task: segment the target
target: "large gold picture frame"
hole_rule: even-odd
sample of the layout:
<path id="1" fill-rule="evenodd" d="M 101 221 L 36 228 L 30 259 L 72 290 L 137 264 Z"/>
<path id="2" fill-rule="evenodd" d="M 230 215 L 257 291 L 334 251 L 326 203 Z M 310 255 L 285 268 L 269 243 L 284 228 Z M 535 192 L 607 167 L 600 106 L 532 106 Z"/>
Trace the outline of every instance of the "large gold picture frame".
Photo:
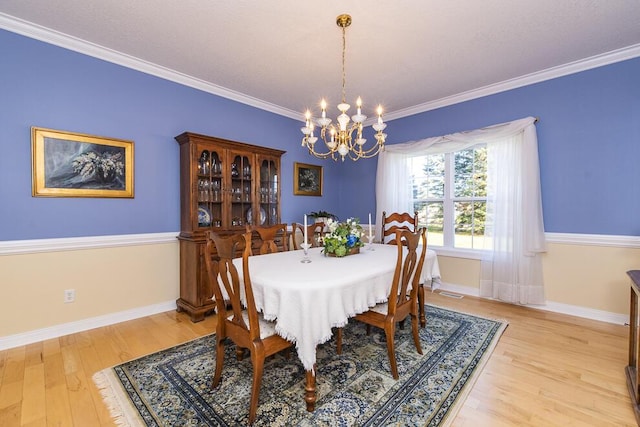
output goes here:
<path id="1" fill-rule="evenodd" d="M 323 170 L 321 166 L 294 162 L 294 195 L 315 196 L 322 196 L 323 186 Z"/>
<path id="2" fill-rule="evenodd" d="M 93 197 L 116 198 L 134 198 L 133 182 L 134 169 L 133 141 L 116 139 L 42 128 L 32 127 L 31 131 L 32 145 L 32 196 L 37 197 Z"/>

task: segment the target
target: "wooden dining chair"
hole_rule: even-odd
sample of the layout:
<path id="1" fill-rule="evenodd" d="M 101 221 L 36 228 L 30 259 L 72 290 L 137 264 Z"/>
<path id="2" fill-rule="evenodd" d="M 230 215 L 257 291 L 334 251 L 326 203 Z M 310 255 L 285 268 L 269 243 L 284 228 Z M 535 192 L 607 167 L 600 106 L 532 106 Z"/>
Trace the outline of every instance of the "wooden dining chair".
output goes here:
<path id="1" fill-rule="evenodd" d="M 259 238 L 256 249 L 259 254 L 275 253 L 276 252 L 288 251 L 288 245 L 289 235 L 287 229 L 287 224 L 277 224 L 269 226 L 256 226 L 246 225 L 246 231 L 252 233 L 254 232 L 258 234 Z"/>
<path id="2" fill-rule="evenodd" d="M 369 334 L 371 326 L 382 328 L 385 333 L 389 360 L 392 374 L 395 380 L 399 378 L 395 356 L 394 343 L 395 325 L 410 316 L 413 339 L 418 353 L 422 355 L 422 351 L 419 338 L 417 297 L 421 273 L 427 251 L 423 249 L 418 257 L 417 249 L 420 242 L 426 248 L 426 228 L 421 228 L 415 233 L 404 230 L 397 230 L 395 236 L 396 244 L 398 248 L 396 266 L 388 299 L 386 303 L 378 304 L 368 311 L 355 316 L 355 320 L 365 323 L 367 327 L 367 334 Z"/>
<path id="3" fill-rule="evenodd" d="M 325 223 L 314 223 L 308 225 L 307 228 L 308 243 L 310 243 L 312 247 L 317 247 L 322 246 L 322 239 L 325 233 L 324 231 Z M 297 231 L 300 231 L 301 235 L 304 236 L 304 225 L 297 223 L 292 223 L 292 235 L 293 249 L 296 250 L 303 249 L 301 248 L 302 238 L 299 243 L 296 234 Z"/>
<path id="4" fill-rule="evenodd" d="M 418 227 L 418 211 L 414 212 L 413 217 L 409 212 L 399 213 L 395 212 L 388 214 L 383 210 L 382 219 L 382 226 L 381 243 L 395 244 L 395 234 L 396 230 L 407 230 L 414 233 Z M 424 313 L 424 285 L 421 281 L 418 291 L 418 304 L 420 316 L 420 323 L 421 327 L 426 327 L 426 319 Z M 401 322 L 400 326 L 404 329 L 404 322 Z"/>
<path id="5" fill-rule="evenodd" d="M 239 234 L 223 237 L 210 231 L 207 236 L 205 255 L 206 271 L 215 295 L 217 316 L 216 335 L 216 367 L 211 388 L 217 387 L 221 379 L 225 349 L 225 342 L 228 337 L 235 344 L 237 359 L 241 360 L 245 349 L 249 350 L 253 367 L 253 378 L 249 414 L 249 425 L 255 420 L 264 365 L 265 358 L 285 349 L 289 349 L 293 344 L 275 333 L 275 323 L 265 321 L 256 309 L 250 278 L 249 259 L 251 252 L 251 233 Z M 236 252 L 244 244 L 242 259 L 243 279 L 242 284 L 237 270 L 232 261 Z M 243 308 L 242 295 L 244 295 L 246 309 Z M 217 258 L 213 258 L 214 251 L 217 251 Z"/>
<path id="6" fill-rule="evenodd" d="M 401 213 L 395 212 L 388 214 L 383 210 L 382 217 L 382 224 L 381 241 L 382 243 L 395 244 L 395 234 L 396 230 L 407 230 L 414 233 L 418 227 L 418 211 L 414 212 L 413 216 L 407 212 Z"/>

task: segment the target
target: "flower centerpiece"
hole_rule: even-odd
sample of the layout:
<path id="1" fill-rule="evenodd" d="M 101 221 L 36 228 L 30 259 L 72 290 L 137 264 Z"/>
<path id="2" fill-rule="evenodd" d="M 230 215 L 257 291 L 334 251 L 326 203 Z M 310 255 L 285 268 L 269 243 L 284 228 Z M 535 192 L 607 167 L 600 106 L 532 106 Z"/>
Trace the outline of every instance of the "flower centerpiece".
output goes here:
<path id="1" fill-rule="evenodd" d="M 340 257 L 359 252 L 359 248 L 364 245 L 361 240 L 364 234 L 358 218 L 349 218 L 342 223 L 329 218 L 326 223 L 329 232 L 324 236 L 323 241 L 324 247 L 323 251 L 326 255 Z"/>

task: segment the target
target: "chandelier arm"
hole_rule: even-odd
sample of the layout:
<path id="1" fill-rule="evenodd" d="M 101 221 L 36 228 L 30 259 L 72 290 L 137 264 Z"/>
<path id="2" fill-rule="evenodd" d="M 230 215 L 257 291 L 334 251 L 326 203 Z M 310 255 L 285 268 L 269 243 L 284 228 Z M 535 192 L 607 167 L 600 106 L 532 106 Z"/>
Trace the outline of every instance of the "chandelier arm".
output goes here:
<path id="1" fill-rule="evenodd" d="M 311 154 L 318 158 L 322 159 L 326 159 L 330 157 L 332 160 L 337 161 L 336 152 L 337 152 L 337 148 L 332 149 L 327 145 L 329 141 L 326 140 L 324 132 L 322 132 L 321 137 L 323 142 L 329 151 L 325 152 L 319 152 L 314 148 L 315 144 L 309 144 L 305 138 L 304 140 L 310 154 Z"/>
<path id="2" fill-rule="evenodd" d="M 309 147 L 307 147 L 310 154 L 311 154 L 318 158 L 322 159 L 326 159 L 330 157 L 334 159 L 332 160 L 337 160 L 335 157 L 335 153 L 331 151 L 324 153 L 320 153 Z"/>
<path id="3" fill-rule="evenodd" d="M 350 151 L 348 154 L 350 159 L 354 161 L 361 159 L 365 159 L 372 158 L 378 155 L 378 153 L 384 149 L 376 143 L 376 144 L 366 151 L 362 150 L 361 152 L 358 150 Z"/>

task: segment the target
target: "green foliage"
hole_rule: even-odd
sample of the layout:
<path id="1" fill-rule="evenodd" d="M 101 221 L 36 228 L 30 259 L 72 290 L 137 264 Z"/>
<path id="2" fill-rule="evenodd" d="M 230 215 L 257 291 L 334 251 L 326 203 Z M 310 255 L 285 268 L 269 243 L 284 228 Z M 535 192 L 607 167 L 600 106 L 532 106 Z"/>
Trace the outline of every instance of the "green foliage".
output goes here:
<path id="1" fill-rule="evenodd" d="M 325 254 L 334 254 L 338 257 L 345 256 L 350 249 L 363 246 L 361 239 L 364 234 L 358 218 L 349 218 L 344 222 L 339 222 L 329 219 L 326 225 L 330 232 L 323 238 Z"/>
<path id="2" fill-rule="evenodd" d="M 455 153 L 454 160 L 454 193 L 455 197 L 486 197 L 487 193 L 487 150 L 485 146 L 478 148 L 465 150 Z M 484 234 L 485 229 L 486 211 L 486 202 L 459 202 L 455 203 L 455 209 L 456 213 L 455 222 L 456 233 L 473 234 Z"/>
<path id="3" fill-rule="evenodd" d="M 323 218 L 323 217 L 331 219 L 336 220 L 338 219 L 337 215 L 328 212 L 323 210 L 319 210 L 321 211 L 314 212 L 310 212 L 307 216 L 314 218 Z"/>

